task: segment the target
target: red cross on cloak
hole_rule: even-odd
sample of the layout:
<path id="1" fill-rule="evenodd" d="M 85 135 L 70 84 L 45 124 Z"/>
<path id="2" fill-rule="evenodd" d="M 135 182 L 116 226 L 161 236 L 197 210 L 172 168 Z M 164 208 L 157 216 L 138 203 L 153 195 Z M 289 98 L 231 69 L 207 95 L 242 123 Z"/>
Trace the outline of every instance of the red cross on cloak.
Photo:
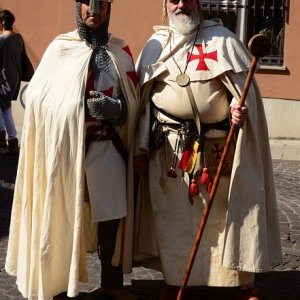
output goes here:
<path id="1" fill-rule="evenodd" d="M 95 80 L 95 74 L 93 73 L 91 73 L 88 79 L 86 89 L 86 98 L 90 98 L 89 91 L 94 90 L 95 90 L 94 82 Z M 105 90 L 100 91 L 105 95 L 111 97 L 113 96 L 113 91 L 114 87 L 112 86 L 108 88 Z"/>
<path id="2" fill-rule="evenodd" d="M 129 78 L 131 79 L 135 87 L 136 88 L 138 84 L 138 79 L 137 75 L 135 71 L 127 71 L 126 73 Z"/>
<path id="3" fill-rule="evenodd" d="M 133 83 L 135 87 L 137 87 L 139 79 L 138 81 L 138 78 L 136 73 L 133 69 L 132 71 L 127 71 L 126 73 L 129 78 L 130 78 Z M 134 66 L 134 62 L 132 54 L 130 49 L 128 45 L 127 45 L 121 49 L 126 52 L 130 57 L 132 61 L 133 66 Z"/>
<path id="4" fill-rule="evenodd" d="M 212 149 L 211 147 L 211 151 L 212 155 L 216 155 L 216 159 L 220 159 L 223 151 L 224 149 L 224 147 L 221 147 L 220 149 L 220 144 L 218 143 L 214 143 Z"/>
<path id="5" fill-rule="evenodd" d="M 131 58 L 133 62 L 133 57 L 130 49 L 128 45 L 127 45 L 122 48 L 123 52 L 124 50 Z"/>
<path id="6" fill-rule="evenodd" d="M 114 87 L 112 85 L 111 87 L 105 90 L 101 91 L 104 95 L 111 97 L 113 97 L 113 91 Z"/>
<path id="7" fill-rule="evenodd" d="M 202 44 L 195 44 L 195 46 L 198 50 L 199 51 L 199 55 L 191 54 L 193 53 L 188 52 L 187 59 L 188 60 L 192 61 L 195 60 L 199 60 L 199 62 L 196 69 L 198 71 L 202 70 L 206 71 L 209 70 L 205 62 L 205 59 L 211 59 L 217 61 L 218 61 L 217 52 L 217 50 L 214 51 L 209 53 L 204 53 L 203 51 Z M 207 44 L 206 45 L 207 47 Z"/>

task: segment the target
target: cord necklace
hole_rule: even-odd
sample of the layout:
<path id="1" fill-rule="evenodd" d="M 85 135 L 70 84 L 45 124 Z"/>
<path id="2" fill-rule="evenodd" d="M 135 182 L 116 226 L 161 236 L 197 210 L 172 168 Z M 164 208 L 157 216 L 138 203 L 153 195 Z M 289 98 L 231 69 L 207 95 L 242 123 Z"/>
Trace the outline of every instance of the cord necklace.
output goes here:
<path id="1" fill-rule="evenodd" d="M 192 46 L 191 51 L 187 59 L 187 61 L 183 73 L 181 70 L 173 55 L 172 54 L 172 49 L 171 44 L 172 38 L 170 41 L 170 54 L 172 58 L 172 59 L 177 67 L 179 69 L 180 73 L 176 78 L 176 82 L 179 86 L 183 87 L 187 86 L 190 82 L 190 78 L 186 73 L 187 68 L 191 58 L 193 51 L 198 35 L 200 27 L 200 24 L 197 29 L 197 30 L 194 41 Z"/>

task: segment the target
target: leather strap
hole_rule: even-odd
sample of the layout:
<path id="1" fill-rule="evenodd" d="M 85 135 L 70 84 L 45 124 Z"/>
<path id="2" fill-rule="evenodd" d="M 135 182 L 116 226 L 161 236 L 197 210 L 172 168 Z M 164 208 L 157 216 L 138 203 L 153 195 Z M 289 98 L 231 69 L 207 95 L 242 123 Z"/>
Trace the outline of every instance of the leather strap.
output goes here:
<path id="1" fill-rule="evenodd" d="M 101 126 L 92 126 L 88 129 L 86 133 L 85 144 L 86 153 L 91 143 L 95 141 L 104 141 L 111 140 L 116 149 L 121 155 L 125 162 L 126 164 L 128 160 L 128 152 L 122 141 L 120 137 L 113 126 L 109 124 L 102 128 L 104 130 L 105 130 L 104 134 L 99 134 L 95 132 L 102 129 L 101 128 Z"/>
<path id="2" fill-rule="evenodd" d="M 187 85 L 186 88 L 187 92 L 192 108 L 194 116 L 197 129 L 199 134 L 201 133 L 201 129 L 200 114 L 194 98 L 193 92 L 192 91 L 190 85 Z"/>

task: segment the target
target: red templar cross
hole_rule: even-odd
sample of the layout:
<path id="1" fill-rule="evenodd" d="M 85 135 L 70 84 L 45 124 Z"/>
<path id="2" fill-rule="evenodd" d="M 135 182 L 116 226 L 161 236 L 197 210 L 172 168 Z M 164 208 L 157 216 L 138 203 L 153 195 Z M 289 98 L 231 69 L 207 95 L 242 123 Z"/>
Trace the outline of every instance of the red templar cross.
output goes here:
<path id="1" fill-rule="evenodd" d="M 189 52 L 187 58 L 188 60 L 190 55 L 190 61 L 195 60 L 199 60 L 198 66 L 197 66 L 196 70 L 205 70 L 203 71 L 209 70 L 205 62 L 205 59 L 211 59 L 217 61 L 218 61 L 217 54 L 217 50 L 214 51 L 210 53 L 204 53 L 202 48 L 202 44 L 197 44 L 195 45 L 199 52 L 199 55 L 196 55 Z"/>
<path id="2" fill-rule="evenodd" d="M 221 145 L 219 143 L 215 143 L 211 150 L 212 155 L 216 154 L 214 155 L 216 155 L 216 159 L 220 159 L 221 157 L 221 155 L 224 149 L 224 147 L 220 148 L 219 146 Z"/>

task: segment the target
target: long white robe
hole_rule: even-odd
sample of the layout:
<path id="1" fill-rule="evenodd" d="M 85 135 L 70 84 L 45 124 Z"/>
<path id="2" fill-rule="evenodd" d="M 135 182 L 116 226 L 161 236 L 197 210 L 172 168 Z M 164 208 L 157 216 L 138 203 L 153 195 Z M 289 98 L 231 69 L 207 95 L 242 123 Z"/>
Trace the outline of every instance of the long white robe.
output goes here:
<path id="1" fill-rule="evenodd" d="M 275 265 L 281 262 L 281 251 L 279 229 L 271 160 L 267 128 L 261 96 L 254 81 L 249 91 L 246 101 L 249 112 L 248 120 L 239 131 L 231 177 L 222 177 L 212 209 L 188 283 L 190 285 L 233 286 L 251 283 L 253 278 L 252 272 L 268 272 L 270 265 Z M 170 178 L 166 176 L 174 150 L 175 134 L 171 132 L 167 135 L 165 144 L 157 151 L 148 150 L 149 124 L 149 102 L 151 98 L 160 107 L 177 116 L 186 118 L 192 115 L 190 103 L 184 88 L 173 89 L 179 70 L 183 71 L 187 60 L 187 53 L 192 47 L 195 34 L 173 38 L 168 27 L 161 27 L 152 36 L 140 56 L 138 64 L 138 73 L 140 77 L 145 111 L 141 119 L 139 147 L 149 151 L 150 165 L 149 184 L 155 229 L 156 242 L 147 231 L 148 240 L 143 239 L 143 224 L 139 229 L 138 236 L 137 257 L 143 258 L 160 255 L 162 267 L 166 282 L 173 285 L 180 285 L 208 194 L 201 185 L 202 196 L 196 197 L 193 206 L 189 205 L 186 180 L 180 188 L 180 178 Z M 222 93 L 219 101 L 213 94 L 218 93 L 224 88 L 204 88 L 211 82 L 222 82 L 234 97 L 233 101 L 238 101 L 243 87 L 251 56 L 242 44 L 231 32 L 211 21 L 205 21 L 203 30 L 196 41 L 198 55 L 193 51 L 195 60 L 190 62 L 186 72 L 191 79 L 191 85 L 202 121 L 210 123 L 222 120 Z M 149 195 L 143 194 L 140 207 L 148 207 Z M 215 98 L 215 105 L 208 104 Z M 152 226 L 144 221 L 148 229 Z M 195 89 L 198 80 L 200 87 Z M 216 109 L 220 104 L 220 110 Z"/>
<path id="2" fill-rule="evenodd" d="M 98 222 L 116 219 L 120 219 L 127 215 L 126 184 L 126 163 L 116 148 L 111 140 L 91 141 L 91 143 L 86 151 L 85 168 L 88 196 L 91 206 L 92 218 L 93 222 Z M 112 62 L 109 63 L 109 72 L 101 72 L 89 77 L 87 89 L 93 89 L 105 93 L 106 95 L 115 99 L 122 97 L 122 93 L 119 86 L 119 80 Z M 92 118 L 86 118 L 86 126 L 87 130 L 91 126 L 99 126 L 102 122 Z M 106 129 L 98 130 L 98 134 L 105 135 Z M 117 134 L 121 126 L 113 126 Z"/>
<path id="3" fill-rule="evenodd" d="M 87 281 L 86 260 L 87 241 L 94 243 L 93 239 L 84 235 L 93 233 L 94 225 L 85 217 L 86 205 L 84 201 L 84 151 L 85 129 L 84 97 L 90 57 L 93 51 L 86 42 L 81 40 L 76 31 L 58 36 L 48 47 L 38 68 L 27 89 L 27 98 L 19 161 L 12 212 L 8 248 L 5 268 L 8 273 L 17 277 L 18 288 L 24 297 L 31 299 L 51 299 L 54 295 L 67 291 L 68 297 L 75 297 L 79 292 L 79 281 Z M 128 102 L 128 123 L 119 130 L 123 141 L 129 153 L 127 196 L 128 216 L 123 223 L 127 232 L 122 246 L 124 271 L 131 272 L 131 262 L 132 220 L 133 204 L 132 169 L 131 165 L 132 159 L 133 131 L 136 121 L 136 113 L 138 108 L 137 85 L 133 63 L 128 46 L 123 41 L 111 35 L 108 45 L 108 52 L 116 69 L 123 95 Z M 91 232 L 84 232 L 85 227 L 89 228 Z"/>

